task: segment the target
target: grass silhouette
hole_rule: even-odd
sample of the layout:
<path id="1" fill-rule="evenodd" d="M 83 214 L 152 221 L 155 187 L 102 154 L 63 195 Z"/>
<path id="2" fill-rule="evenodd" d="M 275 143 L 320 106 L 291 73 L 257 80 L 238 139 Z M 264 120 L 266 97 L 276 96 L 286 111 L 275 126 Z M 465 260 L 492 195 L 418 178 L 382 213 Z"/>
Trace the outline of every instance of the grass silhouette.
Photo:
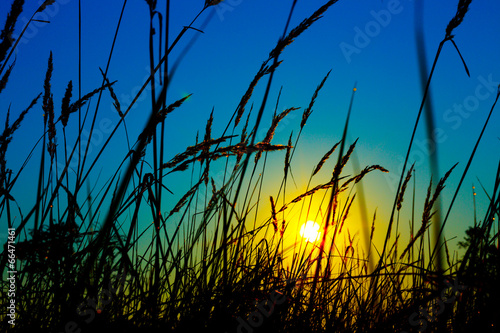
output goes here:
<path id="1" fill-rule="evenodd" d="M 207 11 L 222 1 L 206 1 L 200 13 L 169 43 L 169 0 L 164 17 L 156 7 L 156 1 L 149 0 L 149 67 L 151 74 L 126 110 L 122 109 L 115 90 L 115 82 L 107 75 L 114 47 L 110 51 L 101 86 L 73 99 L 73 82 L 69 81 L 64 96 L 54 96 L 50 86 L 56 65 L 50 53 L 42 91 L 12 123 L 8 109 L 4 129 L 0 137 L 0 218 L 15 232 L 16 290 L 16 325 L 9 324 L 10 317 L 2 313 L 0 327 L 10 332 L 104 332 L 112 329 L 124 332 L 178 332 L 207 331 L 230 332 L 439 332 L 469 332 L 474 328 L 488 333 L 498 330 L 498 284 L 500 268 L 498 220 L 500 205 L 500 167 L 491 182 L 493 188 L 484 218 L 468 231 L 463 258 L 450 257 L 447 241 L 440 239 L 455 199 L 499 97 L 500 89 L 443 220 L 433 219 L 441 192 L 455 167 L 429 185 L 422 210 L 415 207 L 414 165 L 407 168 L 414 138 L 443 45 L 451 41 L 469 72 L 451 33 L 462 23 L 471 1 L 460 1 L 435 57 L 414 126 L 381 251 L 375 247 L 375 214 L 363 243 L 367 245 L 366 253 L 345 227 L 357 192 L 366 200 L 371 200 L 358 187 L 361 180 L 387 171 L 382 165 L 367 165 L 353 175 L 345 173 L 345 166 L 354 161 L 357 139 L 349 142 L 348 131 L 356 90 L 354 85 L 341 139 L 312 166 L 305 192 L 297 195 L 290 193 L 288 183 L 301 181 L 293 178 L 294 155 L 300 147 L 300 138 L 330 71 L 312 92 L 310 104 L 303 109 L 298 133 L 283 144 L 272 141 L 280 122 L 301 109 L 296 106 L 279 111 L 279 96 L 270 125 L 261 141 L 258 136 L 282 51 L 338 2 L 330 0 L 294 28 L 288 29 L 297 3 L 293 1 L 282 36 L 258 70 L 221 134 L 214 135 L 212 112 L 203 133 L 193 144 L 169 160 L 163 153 L 170 140 L 165 125 L 167 115 L 182 108 L 190 95 L 167 105 L 169 85 L 185 52 L 181 52 L 172 67 L 172 51 Z M 28 112 L 41 105 L 44 115 L 44 133 L 19 170 L 9 170 L 5 153 Z M 16 42 L 11 37 L 25 1 L 14 0 L 0 37 L 0 94 L 7 85 L 15 62 L 10 59 L 31 18 Z M 11 212 L 17 207 L 12 191 L 29 160 L 40 154 L 35 200 L 30 210 L 17 221 Z M 119 120 L 95 155 L 89 153 L 90 144 L 83 144 L 83 130 L 96 131 L 102 93 L 109 93 Z M 124 129 L 128 152 L 110 178 L 92 189 L 88 182 L 106 153 L 110 140 L 118 136 L 118 129 Z M 291 228 L 289 218 L 291 209 L 299 210 L 301 218 L 322 215 L 320 243 L 304 243 Z M 130 136 L 125 121 L 130 110 L 149 86 L 152 109 L 137 140 Z M 169 174 L 190 174 L 189 191 L 177 197 L 166 215 L 162 195 L 170 191 L 164 179 Z M 400 209 L 407 202 L 413 202 L 410 243 L 399 245 Z M 279 189 L 267 194 L 263 179 L 270 168 L 284 170 Z M 154 20 L 161 20 L 166 26 L 160 37 L 168 47 L 155 54 Z M 265 89 L 259 105 L 248 105 L 256 87 L 264 81 Z M 1 304 L 4 309 L 10 304 L 9 281 L 3 278 Z M 10 253 L 7 241 L 0 257 L 2 272 L 7 275 Z M 65 131 L 69 122 L 75 122 L 78 113 L 78 132 L 72 141 Z M 271 155 L 284 154 L 283 164 L 273 165 Z M 54 107 L 54 97 L 63 99 L 59 118 Z M 42 12 L 55 1 L 46 0 L 36 12 Z M 320 213 L 312 208 L 313 200 L 322 202 Z M 318 174 L 328 174 L 329 182 L 318 182 Z M 224 175 L 215 181 L 215 170 L 221 167 Z M 430 229 L 432 222 L 439 232 L 433 239 Z M 91 110 L 89 100 L 97 98 L 97 105 Z M 103 221 L 95 212 L 106 210 Z M 152 146 L 152 155 L 146 157 L 147 147 Z M 421 225 L 414 216 L 420 211 Z M 327 170 L 331 158 L 335 164 Z M 121 15 L 113 45 L 120 27 Z M 142 220 L 152 221 L 147 227 Z"/>

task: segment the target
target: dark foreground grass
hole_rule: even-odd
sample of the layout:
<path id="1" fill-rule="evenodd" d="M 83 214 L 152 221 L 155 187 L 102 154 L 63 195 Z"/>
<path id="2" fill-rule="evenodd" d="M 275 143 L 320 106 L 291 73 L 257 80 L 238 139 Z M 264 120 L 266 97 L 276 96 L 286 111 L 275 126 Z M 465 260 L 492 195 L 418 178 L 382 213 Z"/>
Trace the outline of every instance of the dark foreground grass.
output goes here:
<path id="1" fill-rule="evenodd" d="M 498 331 L 500 258 L 497 214 L 500 208 L 500 166 L 491 181 L 494 191 L 488 194 L 489 205 L 483 218 L 473 224 L 464 243 L 466 253 L 462 260 L 450 255 L 446 240 L 430 236 L 431 220 L 442 233 L 452 207 L 452 202 L 442 223 L 433 219 L 440 194 L 453 168 L 429 186 L 423 207 L 411 209 L 422 216 L 419 223 L 414 218 L 409 244 L 398 244 L 399 215 L 402 205 L 415 200 L 414 166 L 402 174 L 381 251 L 374 246 L 375 226 L 375 215 L 364 243 L 368 245 L 364 251 L 344 228 L 361 179 L 388 171 L 378 165 L 367 166 L 353 176 L 343 172 L 355 152 L 357 141 L 347 142 L 350 108 L 341 138 L 312 169 L 305 193 L 293 196 L 286 190 L 293 179 L 292 168 L 296 149 L 300 149 L 300 137 L 329 73 L 313 92 L 310 104 L 304 109 L 298 133 L 282 144 L 272 142 L 278 124 L 298 107 L 279 111 L 279 96 L 270 126 L 263 139 L 256 138 L 273 82 L 273 73 L 279 68 L 281 52 L 337 2 L 331 0 L 291 30 L 286 22 L 283 36 L 260 67 L 221 135 L 213 135 L 213 115 L 208 119 L 204 134 L 183 152 L 169 159 L 163 153 L 170 139 L 165 131 L 166 115 L 182 107 L 187 97 L 167 105 L 166 95 L 177 66 L 168 69 L 170 52 L 210 6 L 216 6 L 221 1 L 208 1 L 190 25 L 186 26 L 171 44 L 166 37 L 160 59 L 155 62 L 154 20 L 165 20 L 164 37 L 168 36 L 169 0 L 164 17 L 160 16 L 155 1 L 148 1 L 151 16 L 149 44 L 151 76 L 126 111 L 122 109 L 114 91 L 114 84 L 104 68 L 102 85 L 87 94 L 73 98 L 73 83 L 69 82 L 57 117 L 50 86 L 54 64 L 50 55 L 42 93 L 12 122 L 9 109 L 0 141 L 0 219 L 12 231 L 15 253 L 7 242 L 0 257 L 3 275 L 1 305 L 4 310 L 10 305 L 10 271 L 16 270 L 15 325 L 8 324 L 13 318 L 2 312 L 1 331 L 24 332 L 202 332 L 414 332 L 418 331 L 493 332 Z M 11 193 L 27 164 L 15 171 L 7 168 L 6 151 L 25 115 L 40 104 L 44 114 L 44 135 L 27 156 L 26 163 L 40 154 L 36 199 L 30 210 L 13 217 L 18 204 Z M 107 151 L 108 144 L 121 128 L 128 132 L 124 120 L 146 86 L 150 85 L 152 111 L 143 130 L 131 147 L 126 134 L 129 152 L 112 176 L 97 187 L 89 186 L 89 179 Z M 109 92 L 120 120 L 93 158 L 81 138 L 84 128 L 94 132 L 102 94 Z M 323 202 L 322 238 L 316 246 L 297 239 L 287 219 L 292 208 L 307 217 L 318 214 L 310 208 L 313 200 Z M 14 64 L 10 59 L 17 42 L 10 39 L 24 2 L 15 0 L 0 38 L 0 93 L 5 87 Z M 451 32 L 462 22 L 471 1 L 459 1 L 457 13 L 450 23 L 436 55 L 415 124 L 404 166 L 406 170 L 414 135 L 426 102 L 427 91 L 443 45 L 448 41 L 457 48 Z M 190 189 L 166 210 L 162 195 L 168 190 L 164 175 L 190 172 Z M 276 192 L 266 193 L 262 177 L 271 170 L 284 170 Z M 255 109 L 249 104 L 255 87 L 261 82 L 267 87 Z M 78 134 L 72 143 L 65 131 L 70 121 L 78 122 Z M 462 175 L 463 181 L 488 121 L 489 116 Z M 272 166 L 267 159 L 282 152 L 284 163 Z M 329 174 L 329 182 L 317 183 L 319 173 Z M 90 99 L 98 99 L 95 108 L 86 107 Z M 214 170 L 222 170 L 224 175 L 214 180 Z M 69 172 L 75 155 L 79 164 Z M 105 219 L 99 219 L 99 210 L 107 211 Z M 45 0 L 39 11 L 54 2 Z M 294 13 L 295 1 L 291 2 L 290 18 Z M 328 171 L 328 160 L 336 161 Z M 350 99 L 353 107 L 355 88 Z"/>

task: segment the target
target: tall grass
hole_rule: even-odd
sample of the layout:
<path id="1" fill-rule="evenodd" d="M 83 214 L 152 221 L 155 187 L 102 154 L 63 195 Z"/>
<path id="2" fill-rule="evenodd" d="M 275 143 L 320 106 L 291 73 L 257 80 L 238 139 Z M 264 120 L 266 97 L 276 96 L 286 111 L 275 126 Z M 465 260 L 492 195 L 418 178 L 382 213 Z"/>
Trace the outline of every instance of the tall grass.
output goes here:
<path id="1" fill-rule="evenodd" d="M 257 135 L 270 99 L 274 72 L 279 69 L 282 51 L 312 25 L 338 1 L 329 1 L 293 29 L 288 29 L 297 1 L 293 1 L 282 36 L 259 68 L 222 133 L 214 134 L 212 112 L 202 135 L 190 146 L 170 159 L 164 153 L 169 139 L 165 124 L 168 115 L 182 108 L 189 95 L 168 105 L 166 96 L 180 59 L 170 60 L 174 48 L 206 13 L 221 1 L 207 1 L 191 23 L 183 28 L 173 41 L 169 40 L 170 1 L 163 12 L 156 1 L 149 0 L 150 26 L 148 38 L 150 75 L 127 109 L 123 111 L 108 72 L 126 1 L 123 5 L 101 85 L 83 96 L 78 83 L 79 97 L 73 102 L 73 82 L 69 82 L 64 96 L 54 96 L 50 86 L 56 64 L 50 54 L 42 92 L 11 122 L 9 109 L 0 139 L 0 218 L 16 231 L 17 283 L 16 298 L 17 324 L 11 327 L 3 313 L 1 327 L 14 332 L 95 331 L 203 331 L 343 332 L 438 331 L 468 332 L 473 328 L 494 331 L 497 327 L 499 256 L 498 212 L 500 208 L 500 167 L 491 182 L 494 187 L 485 216 L 470 234 L 462 260 L 449 254 L 447 242 L 439 240 L 452 207 L 453 200 L 435 238 L 431 238 L 430 225 L 440 195 L 455 165 L 442 177 L 429 184 L 423 207 L 415 207 L 416 184 L 413 165 L 406 171 L 413 140 L 442 47 L 449 40 L 458 50 L 451 33 L 462 21 L 471 1 L 461 1 L 435 57 L 417 116 L 381 251 L 375 245 L 375 233 L 380 233 L 375 212 L 363 244 L 347 229 L 357 188 L 364 177 L 377 177 L 377 172 L 388 172 L 382 165 L 368 165 L 352 175 L 344 171 L 355 153 L 357 141 L 348 142 L 348 129 L 355 99 L 356 86 L 352 93 L 342 136 L 312 168 L 304 193 L 293 193 L 288 185 L 293 176 L 294 156 L 300 145 L 300 138 L 330 72 L 313 91 L 309 105 L 303 109 L 298 134 L 291 133 L 286 143 L 274 143 L 274 135 L 281 121 L 291 114 L 299 112 L 299 106 L 281 110 L 278 95 L 271 124 L 262 140 Z M 27 114 L 41 102 L 44 113 L 43 133 L 19 170 L 8 170 L 6 156 L 9 145 Z M 95 155 L 89 155 L 89 145 L 82 144 L 83 130 L 95 131 L 103 93 L 109 93 L 120 119 Z M 18 208 L 12 191 L 30 159 L 40 153 L 35 202 L 29 212 L 20 212 L 20 220 L 13 219 L 12 210 Z M 17 44 L 10 39 L 24 2 L 14 0 L 0 39 L 0 91 L 6 86 L 15 63 L 9 59 Z M 89 177 L 98 173 L 96 169 L 105 154 L 112 154 L 108 144 L 124 129 L 128 152 L 112 175 L 96 187 L 89 186 Z M 152 109 L 144 128 L 131 146 L 125 121 L 128 113 L 149 84 Z M 166 174 L 188 173 L 191 180 L 188 190 L 165 209 Z M 320 244 L 300 240 L 291 219 L 298 214 L 298 220 L 322 219 Z M 409 244 L 401 244 L 398 228 L 401 207 L 412 201 L 411 234 Z M 267 193 L 263 181 L 269 169 L 284 171 L 275 192 Z M 455 198 L 500 95 L 499 91 L 456 190 Z M 266 87 L 259 103 L 249 106 L 255 87 L 266 77 Z M 78 111 L 78 134 L 71 143 L 65 130 Z M 283 165 L 270 165 L 270 154 L 284 156 Z M 63 98 L 59 118 L 55 115 L 53 98 Z M 1 255 L 2 272 L 6 271 L 8 252 L 6 246 Z M 76 177 L 70 174 L 70 163 L 77 154 Z M 5 309 L 10 299 L 4 291 L 0 302 Z M 37 11 L 42 11 L 54 2 L 46 0 Z M 155 22 L 166 31 L 155 35 Z M 319 175 L 328 175 L 328 182 L 318 181 Z M 89 101 L 97 97 L 97 104 L 91 108 Z M 215 178 L 215 170 L 222 170 L 222 177 Z M 9 286 L 4 278 L 2 288 L 5 292 Z M 103 220 L 97 212 L 107 211 Z M 62 136 L 63 145 L 54 144 Z M 420 226 L 415 215 L 421 214 Z"/>

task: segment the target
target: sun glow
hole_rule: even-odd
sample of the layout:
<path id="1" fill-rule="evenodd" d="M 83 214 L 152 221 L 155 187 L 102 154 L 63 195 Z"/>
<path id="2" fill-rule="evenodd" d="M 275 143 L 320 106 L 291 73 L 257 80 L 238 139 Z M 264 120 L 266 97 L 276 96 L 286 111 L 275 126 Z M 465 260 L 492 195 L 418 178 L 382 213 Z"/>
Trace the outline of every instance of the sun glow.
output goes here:
<path id="1" fill-rule="evenodd" d="M 320 229 L 320 225 L 317 223 L 313 221 L 308 221 L 302 225 L 300 229 L 300 234 L 307 242 L 311 242 L 311 243 L 316 241 L 319 240 L 321 234 Z"/>

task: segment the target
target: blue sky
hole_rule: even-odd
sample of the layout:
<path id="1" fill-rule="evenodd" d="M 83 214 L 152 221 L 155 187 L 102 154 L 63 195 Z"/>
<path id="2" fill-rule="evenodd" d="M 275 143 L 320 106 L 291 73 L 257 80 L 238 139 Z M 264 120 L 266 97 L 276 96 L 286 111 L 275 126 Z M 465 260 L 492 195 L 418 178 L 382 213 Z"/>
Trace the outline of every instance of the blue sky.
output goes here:
<path id="1" fill-rule="evenodd" d="M 318 98 L 312 115 L 303 133 L 293 169 L 300 193 L 312 169 L 326 151 L 340 139 L 353 85 L 358 82 L 349 134 L 350 139 L 358 138 L 357 155 L 361 166 L 379 163 L 391 171 L 390 175 L 374 174 L 367 177 L 365 183 L 371 213 L 377 206 L 382 226 L 387 220 L 397 184 L 401 162 L 405 155 L 422 95 L 417 65 L 414 25 L 414 0 L 371 1 L 360 0 L 338 2 L 282 53 L 284 63 L 277 69 L 263 123 L 265 129 L 269 124 L 279 89 L 283 87 L 279 108 L 306 107 L 316 87 L 330 69 L 331 74 Z M 168 96 L 170 103 L 192 92 L 192 98 L 168 118 L 166 125 L 169 141 L 165 156 L 172 157 L 194 143 L 196 132 L 203 133 L 206 121 L 214 107 L 214 135 L 220 134 L 256 72 L 280 37 L 291 5 L 291 1 L 227 0 L 205 12 L 193 26 L 199 28 L 207 18 L 211 17 L 202 33 L 192 30 L 187 33 L 172 54 L 171 65 L 192 37 L 199 37 L 183 59 L 172 81 Z M 462 25 L 454 31 L 456 41 L 472 75 L 467 76 L 459 56 L 450 42 L 446 44 L 440 57 L 431 87 L 436 125 L 440 130 L 439 156 L 441 177 L 454 163 L 460 162 L 443 193 L 443 205 L 449 202 L 495 97 L 500 77 L 500 22 L 497 18 L 500 2 L 490 1 L 473 1 Z M 77 86 L 78 72 L 78 0 L 59 0 L 35 17 L 51 23 L 34 22 L 17 47 L 15 68 L 7 87 L 0 96 L 1 122 L 10 104 L 13 116 L 19 114 L 42 89 L 49 51 L 53 51 L 54 65 L 52 86 L 57 111 L 69 79 Z M 145 0 L 128 0 L 108 74 L 110 80 L 118 80 L 114 88 L 124 108 L 149 74 L 148 34 L 149 30 L 149 11 Z M 98 67 L 105 68 L 123 1 L 82 0 L 82 94 L 98 87 L 102 80 Z M 500 116 L 495 111 L 459 196 L 447 236 L 462 236 L 466 226 L 471 224 L 472 201 L 471 188 L 473 182 L 478 190 L 478 212 L 484 212 L 485 195 L 479 188 L 477 177 L 490 192 L 500 154 L 499 125 Z M 449 21 L 456 12 L 457 1 L 425 1 L 423 23 L 429 68 Z M 8 150 L 8 167 L 16 171 L 43 132 L 41 105 L 37 105 L 28 115 Z M 424 125 L 421 121 L 410 160 L 417 164 L 417 184 L 421 208 L 430 177 L 426 154 Z M 171 40 L 196 16 L 205 1 L 171 1 Z M 101 162 L 102 178 L 108 177 L 127 152 L 122 127 Z M 135 141 L 151 109 L 151 97 L 148 91 L 126 119 L 131 140 Z M 274 142 L 285 144 L 291 130 L 296 134 L 302 113 L 300 109 L 278 129 Z M 290 24 L 294 27 L 326 1 L 299 1 Z M 31 202 L 34 197 L 33 181 L 35 174 L 27 171 L 15 190 L 17 195 Z M 110 121 L 114 126 L 119 119 L 106 92 L 101 103 L 99 121 Z M 17 34 L 38 6 L 36 1 L 28 1 L 16 29 Z M 4 22 L 11 1 L 1 1 L 0 6 L 0 25 Z M 264 84 L 262 80 L 251 101 L 260 106 Z M 178 178 L 171 178 L 169 188 L 184 190 Z M 94 140 L 95 152 L 103 143 L 97 136 Z M 158 9 L 164 13 L 165 1 L 159 1 Z M 37 170 L 38 164 L 32 161 L 28 170 Z M 283 169 L 280 163 L 274 172 L 279 173 Z M 105 125 L 101 130 L 104 136 L 107 132 Z"/>

